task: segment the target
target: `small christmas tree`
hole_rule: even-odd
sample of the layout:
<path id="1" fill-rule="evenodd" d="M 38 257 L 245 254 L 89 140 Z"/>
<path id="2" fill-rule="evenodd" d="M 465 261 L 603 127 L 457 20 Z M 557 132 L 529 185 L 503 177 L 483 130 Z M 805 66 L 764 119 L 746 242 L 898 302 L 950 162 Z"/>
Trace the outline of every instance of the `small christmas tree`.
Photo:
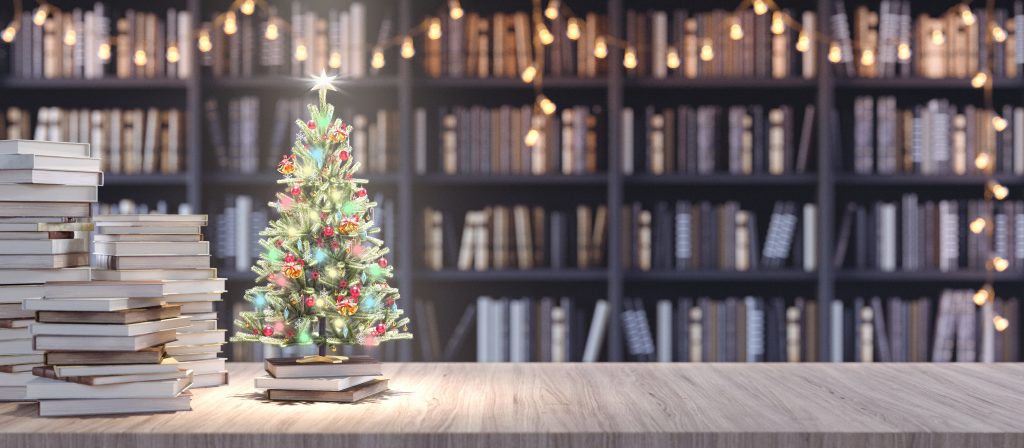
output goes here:
<path id="1" fill-rule="evenodd" d="M 364 179 L 352 178 L 360 164 L 352 158 L 349 134 L 352 127 L 333 117 L 334 107 L 326 102 L 326 90 L 335 90 L 331 82 L 335 79 L 322 72 L 312 90 L 319 90 L 319 106 L 308 105 L 311 118 L 308 122 L 296 120 L 301 130 L 290 153 L 277 166 L 284 178 L 277 182 L 286 186 L 285 193 L 277 193 L 277 200 L 268 204 L 281 215 L 260 233 L 263 252 L 252 270 L 258 274 L 257 285 L 245 292 L 245 299 L 254 305 L 255 311 L 243 312 L 236 322 L 237 332 L 232 341 L 259 342 L 281 346 L 318 344 L 322 356 L 327 346 L 344 345 L 376 345 L 384 341 L 413 338 L 406 330 L 408 319 L 397 305 L 399 291 L 387 283 L 393 270 L 386 257 L 389 252 L 381 240 L 371 236 L 381 230 L 373 224 L 373 209 L 377 204 L 368 199 Z"/>

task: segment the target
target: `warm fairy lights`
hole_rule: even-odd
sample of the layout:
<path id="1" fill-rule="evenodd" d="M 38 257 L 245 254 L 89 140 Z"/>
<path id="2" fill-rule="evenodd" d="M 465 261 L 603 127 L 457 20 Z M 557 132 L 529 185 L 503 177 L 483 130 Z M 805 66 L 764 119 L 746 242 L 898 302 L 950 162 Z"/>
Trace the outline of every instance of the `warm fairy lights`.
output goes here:
<path id="1" fill-rule="evenodd" d="M 735 41 L 741 40 L 745 36 L 742 28 L 739 23 L 733 23 L 730 27 L 729 32 L 729 38 Z"/>
<path id="2" fill-rule="evenodd" d="M 523 82 L 529 84 L 533 82 L 537 74 L 537 69 L 535 65 L 530 65 L 523 70 L 520 77 Z"/>
<path id="3" fill-rule="evenodd" d="M 460 4 L 459 0 L 449 0 L 448 4 L 449 6 L 449 15 L 451 19 L 455 20 L 459 20 L 464 16 L 464 11 Z"/>
<path id="4" fill-rule="evenodd" d="M 279 38 L 279 32 L 278 27 L 272 18 L 268 22 L 265 32 L 265 38 L 270 41 L 273 41 Z"/>
<path id="5" fill-rule="evenodd" d="M 245 15 L 250 16 L 255 12 L 256 5 L 254 0 L 244 0 L 239 7 L 240 12 Z"/>
<path id="6" fill-rule="evenodd" d="M 402 58 L 406 59 L 410 59 L 415 56 L 415 48 L 412 36 L 404 36 L 400 52 Z"/>
<path id="7" fill-rule="evenodd" d="M 637 59 L 636 50 L 634 46 L 628 46 L 625 51 L 623 60 L 623 64 L 625 68 L 631 70 L 636 68 L 638 63 Z"/>
<path id="8" fill-rule="evenodd" d="M 681 60 L 678 51 L 675 47 L 669 47 L 667 51 L 666 58 L 666 66 L 670 69 L 675 69 L 679 68 L 681 64 Z"/>
<path id="9" fill-rule="evenodd" d="M 176 63 L 180 61 L 180 52 L 177 46 L 172 45 L 167 48 L 166 55 L 166 60 L 170 63 Z"/>

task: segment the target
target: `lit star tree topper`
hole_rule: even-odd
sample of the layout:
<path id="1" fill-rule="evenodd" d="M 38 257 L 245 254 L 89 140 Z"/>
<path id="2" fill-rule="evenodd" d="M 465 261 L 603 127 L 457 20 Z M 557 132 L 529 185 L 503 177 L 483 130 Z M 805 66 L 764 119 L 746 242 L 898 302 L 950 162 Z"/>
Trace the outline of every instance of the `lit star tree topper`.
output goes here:
<path id="1" fill-rule="evenodd" d="M 235 322 L 237 332 L 232 341 L 257 342 L 281 346 L 317 344 L 324 355 L 327 345 L 375 345 L 386 341 L 413 338 L 407 331 L 408 319 L 398 305 L 399 291 L 388 283 L 394 272 L 388 258 L 390 251 L 376 235 L 380 230 L 373 222 L 373 211 L 377 204 L 371 201 L 364 186 L 368 180 L 353 177 L 361 165 L 353 158 L 349 135 L 352 127 L 333 117 L 334 107 L 326 102 L 327 91 L 335 91 L 334 78 L 323 71 L 314 77 L 313 91 L 318 91 L 319 106 L 309 105 L 310 120 L 295 122 L 301 129 L 289 154 L 284 156 L 277 168 L 284 178 L 277 182 L 285 187 L 269 205 L 280 214 L 260 234 L 263 251 L 252 270 L 257 274 L 256 285 L 245 293 L 245 299 L 253 305 L 254 311 L 243 312 Z"/>

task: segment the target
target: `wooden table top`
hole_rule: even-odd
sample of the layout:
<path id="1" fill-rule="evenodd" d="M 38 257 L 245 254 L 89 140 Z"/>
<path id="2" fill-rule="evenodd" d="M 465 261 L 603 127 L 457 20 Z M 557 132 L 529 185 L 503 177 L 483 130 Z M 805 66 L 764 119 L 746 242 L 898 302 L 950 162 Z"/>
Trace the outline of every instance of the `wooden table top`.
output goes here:
<path id="1" fill-rule="evenodd" d="M 390 392 L 357 404 L 267 402 L 253 391 L 253 377 L 263 372 L 260 364 L 230 364 L 231 385 L 195 391 L 192 412 L 134 416 L 75 418 L 37 418 L 35 404 L 0 403 L 0 447 L 108 448 L 134 446 L 149 448 L 215 446 L 219 448 L 385 447 L 500 447 L 723 446 L 775 447 L 832 446 L 1024 447 L 1024 364 L 387 364 L 384 372 L 392 378 Z"/>

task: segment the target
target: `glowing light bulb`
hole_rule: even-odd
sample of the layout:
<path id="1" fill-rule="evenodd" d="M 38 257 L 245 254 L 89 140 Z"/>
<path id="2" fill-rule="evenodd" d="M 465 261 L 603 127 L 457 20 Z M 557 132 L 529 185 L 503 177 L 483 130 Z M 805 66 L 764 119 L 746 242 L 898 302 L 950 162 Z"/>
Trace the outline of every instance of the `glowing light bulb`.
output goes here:
<path id="1" fill-rule="evenodd" d="M 304 44 L 300 43 L 296 45 L 294 52 L 294 56 L 295 60 L 300 62 L 305 61 L 308 57 L 308 52 L 307 48 Z"/>
<path id="2" fill-rule="evenodd" d="M 550 20 L 554 20 L 558 18 L 559 14 L 560 0 L 550 0 L 544 12 L 545 17 Z"/>
<path id="3" fill-rule="evenodd" d="M 666 56 L 666 66 L 670 69 L 678 69 L 681 64 L 681 60 L 678 51 L 675 47 L 669 47 Z"/>
<path id="4" fill-rule="evenodd" d="M 272 21 L 266 26 L 265 36 L 268 41 L 273 41 L 279 38 L 279 30 L 277 25 Z"/>
<path id="5" fill-rule="evenodd" d="M 549 45 L 554 42 L 554 35 L 550 32 L 548 28 L 541 23 L 537 31 L 540 42 L 544 45 Z"/>
<path id="6" fill-rule="evenodd" d="M 341 57 L 340 53 L 335 51 L 329 55 L 328 66 L 333 69 L 337 69 L 341 67 Z"/>
<path id="7" fill-rule="evenodd" d="M 1003 257 L 997 256 L 992 259 L 992 265 L 994 269 L 998 272 L 1004 272 L 1009 266 L 1009 261 Z"/>
<path id="8" fill-rule="evenodd" d="M 535 66 L 529 65 L 521 74 L 521 79 L 523 82 L 528 84 L 533 82 L 537 74 L 537 70 Z"/>
<path id="9" fill-rule="evenodd" d="M 988 75 L 984 72 L 978 72 L 970 81 L 972 87 L 980 89 L 984 87 L 988 80 Z"/>
<path id="10" fill-rule="evenodd" d="M 875 62 L 875 55 L 872 49 L 866 49 L 862 51 L 861 60 L 861 64 L 865 66 L 872 66 Z"/>
<path id="11" fill-rule="evenodd" d="M 566 35 L 570 40 L 578 40 L 581 36 L 581 28 L 577 18 L 570 18 L 567 24 Z"/>
<path id="12" fill-rule="evenodd" d="M 430 40 L 439 40 L 442 36 L 442 31 L 441 26 L 440 19 L 435 17 L 430 19 L 428 24 L 428 28 L 427 35 Z"/>
<path id="13" fill-rule="evenodd" d="M 960 15 L 963 22 L 966 26 L 973 26 L 976 22 L 976 17 L 970 9 L 965 5 L 961 5 Z"/>
<path id="14" fill-rule="evenodd" d="M 101 43 L 97 50 L 97 55 L 100 60 L 104 61 L 108 61 L 111 57 L 111 48 L 109 43 Z M 202 46 L 199 47 L 202 49 Z"/>
<path id="15" fill-rule="evenodd" d="M 5 43 L 11 43 L 16 36 L 17 30 L 12 23 L 5 28 L 0 36 Z"/>
<path id="16" fill-rule="evenodd" d="M 714 56 L 714 51 L 710 39 L 706 39 L 700 50 L 699 56 L 702 61 L 707 62 L 713 60 Z"/>
<path id="17" fill-rule="evenodd" d="M 772 20 L 770 28 L 771 32 L 776 35 L 780 35 L 784 33 L 786 28 L 785 25 L 783 14 L 781 11 L 775 11 L 772 15 Z"/>
<path id="18" fill-rule="evenodd" d="M 992 119 L 992 124 L 994 129 L 998 132 L 1002 132 L 1007 128 L 1008 124 L 1007 120 L 999 115 L 995 115 Z"/>
<path id="19" fill-rule="evenodd" d="M 979 234 L 983 232 L 987 224 L 986 220 L 981 217 L 977 217 L 969 223 L 969 228 L 971 232 L 975 234 Z"/>
<path id="20" fill-rule="evenodd" d="M 911 50 L 910 45 L 905 42 L 901 42 L 898 46 L 897 56 L 900 61 L 906 61 L 910 59 L 912 54 Z"/>
<path id="21" fill-rule="evenodd" d="M 384 56 L 382 49 L 380 47 L 376 47 L 373 52 L 371 59 L 371 67 L 378 70 L 384 67 L 386 62 Z"/>
<path id="22" fill-rule="evenodd" d="M 990 187 L 990 190 L 993 196 L 997 200 L 1003 200 L 1008 196 L 1009 192 L 1008 188 L 996 182 L 993 182 Z"/>
<path id="23" fill-rule="evenodd" d="M 842 56 L 842 52 L 840 47 L 837 42 L 832 42 L 830 45 L 829 51 L 827 56 L 829 61 L 834 64 L 841 62 Z"/>
<path id="24" fill-rule="evenodd" d="M 198 49 L 204 53 L 208 52 L 212 50 L 212 44 L 209 33 L 207 30 L 204 29 L 200 31 L 198 41 Z M 109 54 L 109 48 L 108 51 Z"/>
<path id="25" fill-rule="evenodd" d="M 990 285 L 986 285 L 976 291 L 973 295 L 973 299 L 974 303 L 978 306 L 983 306 L 986 302 L 992 298 L 994 292 Z"/>
<path id="26" fill-rule="evenodd" d="M 537 101 L 540 108 L 545 115 L 550 115 L 554 114 L 557 109 L 556 104 L 547 97 L 543 95 L 539 95 Z"/>
<path id="27" fill-rule="evenodd" d="M 411 36 L 405 36 L 403 40 L 400 52 L 402 58 L 407 59 L 411 59 L 415 54 L 415 48 L 413 40 Z"/>
<path id="28" fill-rule="evenodd" d="M 67 46 L 72 46 L 76 44 L 77 40 L 77 34 L 74 29 L 69 28 L 65 33 L 63 39 L 63 43 Z"/>
<path id="29" fill-rule="evenodd" d="M 636 50 L 632 45 L 626 48 L 623 58 L 623 66 L 627 69 L 631 70 L 636 68 L 638 64 Z"/>
<path id="30" fill-rule="evenodd" d="M 734 41 L 742 39 L 744 36 L 744 31 L 739 23 L 733 23 L 730 27 L 729 31 L 729 35 L 730 39 L 734 40 Z"/>
<path id="31" fill-rule="evenodd" d="M 534 147 L 538 143 L 540 136 L 540 132 L 536 129 L 530 129 L 525 136 L 524 143 L 529 147 Z"/>
<path id="32" fill-rule="evenodd" d="M 180 61 L 180 51 L 176 45 L 172 45 L 167 48 L 166 55 L 166 60 L 170 63 L 176 63 Z"/>
<path id="33" fill-rule="evenodd" d="M 993 319 L 993 323 L 994 327 L 997 332 L 1002 332 L 1006 330 L 1009 326 L 1009 321 L 1005 317 L 996 315 Z"/>
<path id="34" fill-rule="evenodd" d="M 235 13 L 232 11 L 228 11 L 225 15 L 223 26 L 223 30 L 224 34 L 229 35 L 234 35 L 237 31 L 237 21 Z"/>
<path id="35" fill-rule="evenodd" d="M 595 39 L 594 50 L 594 56 L 599 59 L 605 59 L 608 55 L 608 49 L 606 41 L 604 36 L 599 36 Z"/>
<path id="36" fill-rule="evenodd" d="M 945 42 L 945 35 L 941 29 L 934 29 L 931 33 L 931 39 L 933 44 L 938 45 L 943 45 Z"/>
<path id="37" fill-rule="evenodd" d="M 464 14 L 464 11 L 460 4 L 459 0 L 449 0 L 448 5 L 449 3 L 449 14 L 452 20 L 458 20 L 462 18 Z"/>
<path id="38" fill-rule="evenodd" d="M 148 61 L 147 53 L 143 50 L 137 50 L 134 54 L 133 60 L 136 66 L 145 66 Z"/>
<path id="39" fill-rule="evenodd" d="M 36 26 L 40 26 L 44 25 L 48 15 L 48 8 L 44 5 L 38 8 L 33 16 L 33 22 Z"/>
<path id="40" fill-rule="evenodd" d="M 798 52 L 805 53 L 810 50 L 810 39 L 803 31 L 799 31 L 797 41 L 795 46 Z"/>
<path id="41" fill-rule="evenodd" d="M 993 39 L 997 42 L 1001 43 L 1005 42 L 1007 38 L 1007 34 L 1005 30 L 998 25 L 994 25 L 992 29 L 992 33 Z"/>
<path id="42" fill-rule="evenodd" d="M 975 165 L 977 169 L 983 171 L 987 169 L 990 165 L 990 156 L 986 153 L 979 153 L 975 159 Z"/>
<path id="43" fill-rule="evenodd" d="M 255 12 L 255 0 L 244 0 L 241 4 L 239 8 L 240 12 L 241 12 L 245 15 L 250 16 Z"/>
<path id="44" fill-rule="evenodd" d="M 768 6 L 764 0 L 753 0 L 753 9 L 756 15 L 763 15 L 768 12 Z"/>

